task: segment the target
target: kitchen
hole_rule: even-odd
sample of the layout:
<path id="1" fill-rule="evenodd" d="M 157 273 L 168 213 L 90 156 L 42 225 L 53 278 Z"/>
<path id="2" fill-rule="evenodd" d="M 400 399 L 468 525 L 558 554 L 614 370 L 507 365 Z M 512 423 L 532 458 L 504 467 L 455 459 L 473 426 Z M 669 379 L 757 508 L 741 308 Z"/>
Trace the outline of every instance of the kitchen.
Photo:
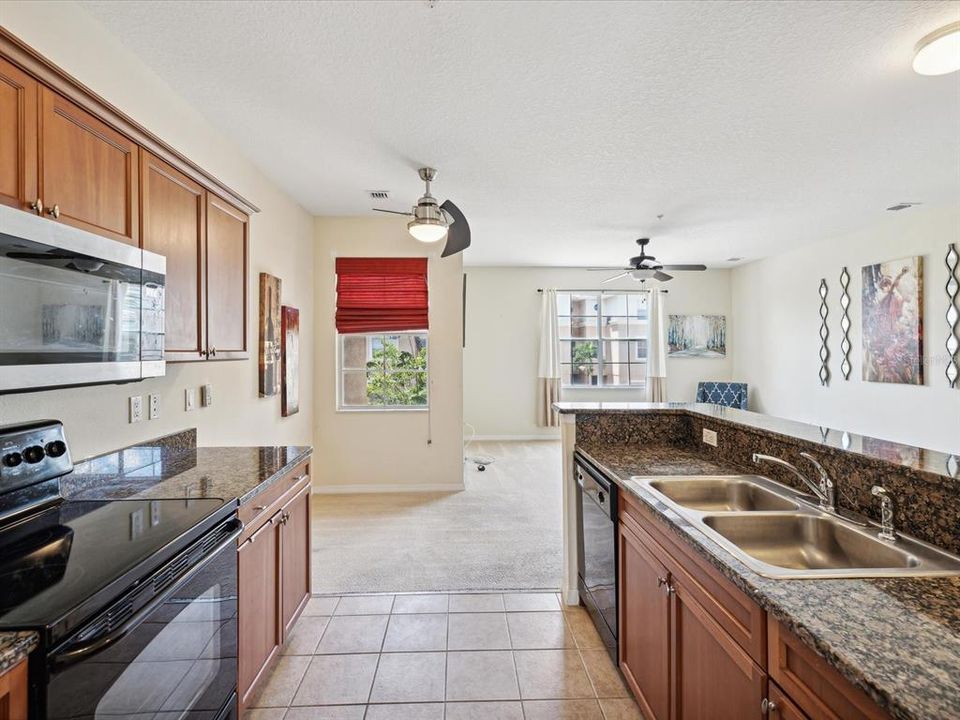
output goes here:
<path id="1" fill-rule="evenodd" d="M 271 3 L 5 3 L 0 10 L 2 170 L 0 188 L 0 427 L 0 548 L 9 585 L 0 604 L 0 718 L 189 714 L 218 718 L 735 718 L 960 717 L 958 614 L 957 277 L 960 75 L 952 68 L 960 3 L 798 3 L 789 10 L 764 4 L 618 3 L 454 3 L 345 3 Z M 366 274 L 386 277 L 375 322 L 347 302 Z M 496 510 L 503 524 L 469 522 L 453 496 Z M 440 96 L 409 89 L 411 68 L 420 68 Z M 448 121 L 431 128 L 435 101 L 452 92 Z M 704 380 L 743 396 L 695 399 Z M 683 26 L 706 53 L 667 42 Z M 944 70 L 923 65 L 945 37 Z M 427 41 L 427 58 L 410 48 L 409 35 Z M 594 71 L 575 59 L 596 53 Z"/>

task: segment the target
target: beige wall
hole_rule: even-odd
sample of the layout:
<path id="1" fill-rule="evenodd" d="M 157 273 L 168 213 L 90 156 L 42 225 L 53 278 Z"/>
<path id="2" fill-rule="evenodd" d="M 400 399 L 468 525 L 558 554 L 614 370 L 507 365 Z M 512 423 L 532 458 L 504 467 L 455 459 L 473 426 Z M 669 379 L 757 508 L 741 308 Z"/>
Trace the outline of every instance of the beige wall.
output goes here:
<path id="1" fill-rule="evenodd" d="M 743 266 L 733 272 L 733 305 L 737 320 L 734 328 L 735 372 L 752 384 L 757 409 L 770 414 L 949 452 L 960 453 L 960 390 L 950 390 L 945 374 L 947 324 L 945 319 L 947 270 L 944 261 L 949 242 L 960 242 L 960 207 L 945 208 L 917 207 L 897 213 L 879 211 L 876 223 L 857 232 L 820 241 L 794 251 Z M 868 264 L 920 254 L 924 259 L 924 327 L 926 375 L 925 386 L 870 383 L 861 380 L 861 267 Z M 852 371 L 849 382 L 841 378 L 839 278 L 842 266 L 847 266 L 851 275 Z M 832 381 L 826 389 L 819 384 L 819 297 L 817 292 L 820 278 L 827 278 Z"/>
<path id="2" fill-rule="evenodd" d="M 478 437 L 556 437 L 559 429 L 538 428 L 535 422 L 536 377 L 538 365 L 540 295 L 537 288 L 580 289 L 599 288 L 601 279 L 613 274 L 566 268 L 467 267 L 467 344 L 464 353 L 464 420 L 473 426 Z M 732 356 L 738 349 L 729 339 L 733 319 L 730 312 L 730 273 L 726 270 L 713 270 L 701 273 L 678 273 L 667 285 L 666 314 L 722 314 L 728 317 L 728 353 L 725 359 L 668 358 L 668 399 L 672 401 L 693 400 L 698 380 L 731 380 Z M 562 390 L 562 399 L 567 401 L 644 400 L 643 390 L 595 388 Z M 602 285 L 604 289 L 638 289 L 638 284 L 628 279 Z"/>
<path id="3" fill-rule="evenodd" d="M 257 283 L 259 271 L 269 272 L 283 279 L 283 302 L 301 308 L 301 413 L 281 420 L 279 397 L 262 399 L 257 396 L 257 367 L 255 351 L 249 361 L 169 365 L 166 377 L 123 386 L 104 386 L 0 396 L 0 424 L 45 417 L 63 419 L 75 456 L 82 457 L 183 428 L 197 427 L 201 445 L 245 445 L 311 442 L 313 423 L 314 338 L 311 317 L 313 305 L 313 219 L 243 158 L 242 149 L 230 144 L 182 99 L 77 6 L 66 2 L 6 2 L 0 3 L 0 21 L 2 25 L 261 208 L 251 221 L 249 346 L 256 348 Z M 128 425 L 127 396 L 150 393 L 161 394 L 162 412 L 160 419 Z M 188 413 L 184 412 L 184 388 L 212 383 L 215 401 L 211 407 Z"/>
<path id="4" fill-rule="evenodd" d="M 441 244 L 428 246 L 411 238 L 405 228 L 406 219 L 397 217 L 316 218 L 315 307 L 315 329 L 317 341 L 316 412 L 315 445 L 321 459 L 313 476 L 316 492 L 455 489 L 463 487 L 462 421 L 463 413 L 461 323 L 462 255 L 440 259 Z M 415 257 L 429 255 L 429 368 L 430 411 L 337 411 L 336 335 L 334 321 L 336 292 L 335 259 L 339 256 Z"/>

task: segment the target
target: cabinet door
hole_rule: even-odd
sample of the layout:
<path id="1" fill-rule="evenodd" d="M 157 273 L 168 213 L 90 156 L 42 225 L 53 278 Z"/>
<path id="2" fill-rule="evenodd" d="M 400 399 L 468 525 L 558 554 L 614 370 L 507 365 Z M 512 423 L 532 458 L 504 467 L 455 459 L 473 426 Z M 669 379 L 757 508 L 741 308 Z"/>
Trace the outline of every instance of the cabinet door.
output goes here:
<path id="1" fill-rule="evenodd" d="M 247 288 L 248 216 L 217 197 L 207 194 L 207 340 L 208 360 L 247 358 Z"/>
<path id="2" fill-rule="evenodd" d="M 768 696 L 770 702 L 768 710 L 768 720 L 809 720 L 806 716 L 773 681 L 769 681 Z"/>
<path id="3" fill-rule="evenodd" d="M 310 485 L 306 484 L 284 507 L 284 520 L 282 534 L 281 557 L 281 620 L 285 638 L 309 599 L 310 595 L 311 569 L 310 544 Z"/>
<path id="4" fill-rule="evenodd" d="M 241 708 L 248 702 L 259 678 L 279 649 L 281 638 L 279 623 L 279 512 L 238 547 L 239 636 L 238 641 L 238 690 Z"/>
<path id="5" fill-rule="evenodd" d="M 166 163 L 142 150 L 141 159 L 141 236 L 143 249 L 166 256 L 165 314 L 165 357 L 166 361 L 202 360 L 206 352 L 204 311 L 205 289 L 203 269 L 206 227 L 206 196 L 202 187 Z"/>
<path id="6" fill-rule="evenodd" d="M 619 651 L 620 667 L 638 702 L 646 720 L 667 720 L 669 716 L 669 677 L 670 629 L 669 596 L 666 591 L 669 578 L 666 568 L 651 554 L 632 530 L 622 520 L 618 527 L 619 572 L 618 577 L 619 613 Z"/>
<path id="7" fill-rule="evenodd" d="M 28 675 L 27 671 L 28 661 L 24 659 L 0 676 L 0 720 L 27 720 L 28 690 Z"/>
<path id="8" fill-rule="evenodd" d="M 765 717 L 762 706 L 767 684 L 766 674 L 755 664 L 749 654 L 739 646 L 698 602 L 684 584 L 675 576 L 671 577 L 673 601 L 672 614 L 673 633 L 671 693 L 674 704 L 673 718 L 680 720 L 761 720 Z"/>
<path id="9" fill-rule="evenodd" d="M 0 203 L 27 210 L 38 198 L 37 181 L 37 161 L 38 85 L 34 79 L 9 62 L 0 58 Z"/>
<path id="10" fill-rule="evenodd" d="M 39 138 L 39 194 L 45 205 L 44 213 L 76 227 L 134 245 L 139 246 L 138 198 L 139 148 L 135 143 L 82 109 L 46 88 L 42 88 Z"/>

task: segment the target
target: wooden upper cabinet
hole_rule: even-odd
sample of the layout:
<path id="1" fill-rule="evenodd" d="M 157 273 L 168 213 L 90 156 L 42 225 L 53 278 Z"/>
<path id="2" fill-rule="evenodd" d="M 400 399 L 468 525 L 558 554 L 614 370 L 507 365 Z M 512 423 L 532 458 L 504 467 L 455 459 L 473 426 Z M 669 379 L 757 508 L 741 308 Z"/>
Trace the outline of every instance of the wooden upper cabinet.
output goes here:
<path id="1" fill-rule="evenodd" d="M 44 86 L 40 91 L 39 151 L 39 195 L 43 202 L 45 215 L 79 228 L 138 246 L 139 242 L 138 201 L 139 147 L 132 141 L 89 113 Z"/>
<path id="2" fill-rule="evenodd" d="M 207 340 L 208 360 L 247 358 L 248 258 L 249 220 L 247 215 L 219 198 L 207 194 L 207 256 L 206 271 L 207 293 Z"/>
<path id="3" fill-rule="evenodd" d="M 310 523 L 310 485 L 309 480 L 283 508 L 285 514 L 281 539 L 282 544 L 281 557 L 281 623 L 286 638 L 310 597 L 311 590 Z"/>
<path id="4" fill-rule="evenodd" d="M 35 80 L 15 66 L 0 57 L 0 203 L 27 210 L 37 199 L 37 136 L 38 86 Z"/>
<path id="5" fill-rule="evenodd" d="M 174 168 L 147 152 L 142 150 L 140 171 L 141 183 L 141 237 L 143 249 L 166 256 L 165 312 L 165 356 L 168 361 L 204 359 L 206 352 L 204 255 L 206 250 L 206 192 L 201 186 Z"/>

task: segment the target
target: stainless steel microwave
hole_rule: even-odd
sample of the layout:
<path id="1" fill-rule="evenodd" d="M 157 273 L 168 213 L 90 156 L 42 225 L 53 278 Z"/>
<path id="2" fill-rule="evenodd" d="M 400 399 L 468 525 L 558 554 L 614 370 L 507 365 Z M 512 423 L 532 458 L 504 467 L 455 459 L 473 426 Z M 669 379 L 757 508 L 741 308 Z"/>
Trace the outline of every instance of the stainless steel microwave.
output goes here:
<path id="1" fill-rule="evenodd" d="M 58 387 L 126 382 L 164 375 L 164 293 L 166 260 L 163 256 L 0 204 L 0 394 Z"/>

